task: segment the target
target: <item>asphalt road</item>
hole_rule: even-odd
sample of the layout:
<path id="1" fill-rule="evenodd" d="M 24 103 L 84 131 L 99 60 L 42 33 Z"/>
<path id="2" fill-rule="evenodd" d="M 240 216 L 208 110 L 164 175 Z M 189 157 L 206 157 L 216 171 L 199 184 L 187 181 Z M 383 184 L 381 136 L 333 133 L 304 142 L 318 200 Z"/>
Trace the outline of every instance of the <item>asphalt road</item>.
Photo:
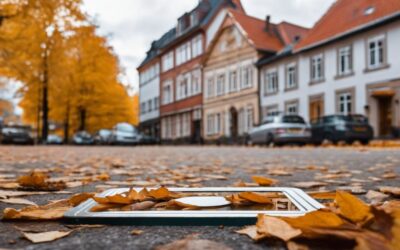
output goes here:
<path id="1" fill-rule="evenodd" d="M 287 176 L 271 176 L 280 182 L 276 185 L 291 187 L 297 182 L 312 181 L 322 181 L 327 182 L 326 190 L 333 190 L 337 188 L 373 190 L 381 186 L 398 186 L 399 177 L 384 178 L 385 174 L 392 173 L 400 174 L 400 149 L 338 148 L 284 148 L 202 147 L 183 146 L 185 147 L 0 147 L 0 176 L 14 174 L 18 176 L 31 169 L 50 169 L 51 176 L 58 177 L 65 175 L 67 169 L 72 169 L 71 174 L 76 176 L 83 175 L 89 176 L 105 172 L 111 173 L 111 182 L 95 182 L 83 187 L 78 187 L 67 190 L 76 193 L 83 191 L 87 192 L 120 185 L 127 179 L 137 181 L 145 181 L 165 183 L 171 182 L 171 169 L 198 180 L 191 182 L 179 180 L 168 185 L 184 185 L 225 187 L 234 185 L 237 181 L 252 182 L 251 175 L 269 176 L 268 171 L 279 169 L 291 174 Z M 34 245 L 21 237 L 21 233 L 15 227 L 29 228 L 40 231 L 67 230 L 69 226 L 61 222 L 0 222 L 0 248 L 15 249 L 148 249 L 196 234 L 198 238 L 212 240 L 223 243 L 234 249 L 279 249 L 283 247 L 280 243 L 270 241 L 256 244 L 250 239 L 234 232 L 239 227 L 196 227 L 154 226 L 150 227 L 138 226 L 108 226 L 97 228 L 86 228 L 75 231 L 70 236 L 53 242 Z M 70 195 L 55 195 L 39 195 L 24 197 L 38 204 L 45 204 L 52 200 L 67 198 Z M 226 175 L 227 181 L 203 177 L 209 175 Z M 0 210 L 9 207 L 19 208 L 24 206 L 0 203 Z M 130 231 L 137 229 L 145 231 L 140 235 L 131 235 Z M 319 190 L 317 189 L 306 189 L 306 191 Z M 366 199 L 362 193 L 359 197 Z"/>

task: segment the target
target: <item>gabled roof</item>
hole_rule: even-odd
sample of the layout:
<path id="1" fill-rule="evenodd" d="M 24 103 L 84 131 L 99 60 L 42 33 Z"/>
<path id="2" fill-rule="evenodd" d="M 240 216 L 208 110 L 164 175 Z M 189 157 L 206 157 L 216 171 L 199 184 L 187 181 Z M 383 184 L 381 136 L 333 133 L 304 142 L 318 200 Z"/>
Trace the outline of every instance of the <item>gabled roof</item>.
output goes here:
<path id="1" fill-rule="evenodd" d="M 234 10 L 230 10 L 227 15 L 231 15 L 236 23 L 241 27 L 246 34 L 247 39 L 252 43 L 257 50 L 268 51 L 274 52 L 283 49 L 284 45 L 276 32 L 276 25 L 272 24 L 270 26 L 270 30 L 266 32 L 266 25 L 265 21 L 245 14 Z"/>
<path id="2" fill-rule="evenodd" d="M 296 51 L 306 50 L 326 43 L 330 41 L 349 34 L 367 26 L 375 24 L 378 21 L 394 15 L 400 14 L 400 0 L 337 0 L 323 17 L 318 21 L 314 27 L 304 39 L 294 47 Z"/>
<path id="3" fill-rule="evenodd" d="M 248 39 L 254 44 L 255 48 L 262 51 L 277 52 L 283 49 L 287 46 L 292 44 L 305 35 L 308 31 L 308 29 L 303 27 L 286 22 L 278 24 L 269 23 L 269 29 L 267 29 L 266 21 L 256 18 L 234 10 L 230 10 L 229 12 L 244 31 L 246 34 Z"/>
<path id="4" fill-rule="evenodd" d="M 147 54 L 146 58 L 142 62 L 138 68 L 142 67 L 149 62 L 159 55 L 161 49 L 165 48 L 169 46 L 175 42 L 180 38 L 185 35 L 195 30 L 205 26 L 210 23 L 212 19 L 223 5 L 233 8 L 236 8 L 241 11 L 244 11 L 243 7 L 240 0 L 201 0 L 197 6 L 191 11 L 188 13 L 201 9 L 208 9 L 207 14 L 200 20 L 199 24 L 187 30 L 181 34 L 177 35 L 176 28 L 172 28 L 159 39 L 153 42 L 151 47 Z"/>

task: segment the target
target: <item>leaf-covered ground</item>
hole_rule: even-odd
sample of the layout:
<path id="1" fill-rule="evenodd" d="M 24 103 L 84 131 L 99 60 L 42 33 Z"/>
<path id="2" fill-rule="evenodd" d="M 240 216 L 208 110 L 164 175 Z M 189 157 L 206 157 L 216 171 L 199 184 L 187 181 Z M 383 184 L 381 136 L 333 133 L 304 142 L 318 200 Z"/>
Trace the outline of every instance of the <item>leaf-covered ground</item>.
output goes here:
<path id="1" fill-rule="evenodd" d="M 301 187 L 309 192 L 343 190 L 353 193 L 369 204 L 380 204 L 386 200 L 394 200 L 399 185 L 400 163 L 400 150 L 395 148 L 359 148 L 355 147 L 341 148 L 280 148 L 276 149 L 258 148 L 223 147 L 84 147 L 0 147 L 0 209 L 11 208 L 19 209 L 33 204 L 44 205 L 50 202 L 69 198 L 74 194 L 86 192 L 99 192 L 105 189 L 117 187 L 164 185 L 168 187 L 177 186 L 197 187 L 206 186 L 222 187 L 233 186 L 254 185 L 255 181 L 275 186 Z M 220 248 L 245 249 L 286 248 L 286 244 L 279 240 L 269 239 L 256 243 L 247 236 L 236 233 L 241 227 L 194 227 L 78 226 L 67 225 L 60 221 L 50 222 L 31 222 L 17 220 L 0 222 L 0 248 L 58 249 L 66 249 L 77 248 L 82 249 L 105 248 L 124 249 L 128 248 L 151 249 L 157 247 L 172 248 L 194 246 Z M 31 175 L 31 170 L 40 171 L 40 175 Z M 33 244 L 32 242 L 45 240 L 50 242 Z M 216 245 L 215 241 L 223 245 Z M 352 248 L 351 244 L 346 247 Z"/>

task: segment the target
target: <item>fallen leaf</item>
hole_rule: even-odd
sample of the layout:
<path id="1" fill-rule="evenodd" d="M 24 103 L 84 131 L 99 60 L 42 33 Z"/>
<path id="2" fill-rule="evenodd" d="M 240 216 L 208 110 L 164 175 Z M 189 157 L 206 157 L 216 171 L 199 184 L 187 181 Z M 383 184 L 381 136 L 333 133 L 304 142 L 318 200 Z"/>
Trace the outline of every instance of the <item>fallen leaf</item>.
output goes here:
<path id="1" fill-rule="evenodd" d="M 334 200 L 336 197 L 336 191 L 318 191 L 314 192 L 308 192 L 308 195 L 315 199 L 324 200 Z"/>
<path id="2" fill-rule="evenodd" d="M 270 204 L 272 203 L 272 199 L 266 195 L 258 193 L 252 192 L 244 192 L 238 194 L 240 198 L 256 203 L 261 204 Z"/>
<path id="3" fill-rule="evenodd" d="M 298 229 L 293 228 L 292 226 L 283 220 L 279 218 L 273 217 L 266 215 L 259 215 L 258 218 L 257 225 L 256 225 L 258 230 L 257 231 L 258 233 L 270 235 L 275 237 L 281 239 L 286 242 L 301 235 L 302 231 Z"/>
<path id="4" fill-rule="evenodd" d="M 380 192 L 381 192 L 392 195 L 396 197 L 400 197 L 400 187 L 392 187 L 388 186 L 384 186 L 379 188 Z"/>
<path id="5" fill-rule="evenodd" d="M 74 231 L 61 232 L 63 231 L 49 231 L 51 232 L 35 233 L 27 233 L 23 232 L 23 236 L 27 239 L 33 243 L 39 243 L 55 241 L 56 240 L 67 236 L 71 234 Z"/>
<path id="6" fill-rule="evenodd" d="M 131 235 L 140 235 L 144 233 L 144 231 L 142 230 L 132 230 L 131 233 Z"/>
<path id="7" fill-rule="evenodd" d="M 65 212 L 69 210 L 71 207 L 68 200 L 64 200 L 62 201 L 53 203 L 43 206 L 31 206 L 17 210 L 13 208 L 8 208 L 4 209 L 3 214 L 3 220 L 13 220 L 17 219 L 36 220 L 52 220 L 59 219 L 63 217 Z"/>
<path id="8" fill-rule="evenodd" d="M 18 183 L 22 188 L 35 190 L 40 191 L 58 191 L 67 188 L 66 183 L 63 181 L 51 182 L 49 181 L 49 177 L 47 174 L 40 172 L 33 171 L 28 175 L 19 177 L 17 181 L 18 181 Z"/>
<path id="9" fill-rule="evenodd" d="M 278 180 L 273 179 L 264 177 L 262 176 L 252 176 L 253 181 L 257 183 L 258 185 L 263 186 L 271 186 L 279 182 L 278 181 Z"/>
<path id="10" fill-rule="evenodd" d="M 341 226 L 345 223 L 339 216 L 332 212 L 319 210 L 320 211 L 316 211 L 312 212 L 300 217 L 290 218 L 291 217 L 283 218 L 282 219 L 291 225 L 292 227 L 300 229 L 319 228 L 337 228 Z"/>
<path id="11" fill-rule="evenodd" d="M 75 207 L 79 205 L 89 199 L 94 197 L 94 194 L 92 193 L 80 193 L 82 194 L 77 194 L 69 198 L 69 204 Z"/>
<path id="12" fill-rule="evenodd" d="M 339 213 L 346 218 L 356 223 L 360 222 L 364 222 L 372 216 L 369 206 L 364 203 L 364 202 L 352 195 L 346 192 L 342 191 L 337 191 L 335 201 L 339 208 Z"/>
<path id="13" fill-rule="evenodd" d="M 11 204 L 28 205 L 37 206 L 37 204 L 33 202 L 26 199 L 18 198 L 10 198 L 6 199 L 0 199 L 0 202 Z"/>
<path id="14" fill-rule="evenodd" d="M 249 226 L 235 232 L 244 235 L 246 235 L 252 239 L 256 241 L 259 241 L 268 237 L 270 237 L 270 236 L 266 234 L 262 234 L 258 233 L 258 229 L 256 225 L 252 225 L 254 226 Z"/>
<path id="15" fill-rule="evenodd" d="M 299 188 L 306 188 L 304 189 L 311 188 L 315 188 L 325 186 L 327 186 L 327 184 L 323 182 L 311 181 L 309 182 L 297 182 L 293 183 L 293 186 Z"/>
<path id="16" fill-rule="evenodd" d="M 371 190 L 366 194 L 366 197 L 370 202 L 374 204 L 379 203 L 383 201 L 389 197 L 390 196 L 380 192 L 378 192 Z"/>
<path id="17" fill-rule="evenodd" d="M 287 242 L 286 246 L 288 250 L 309 250 L 309 247 L 307 245 L 301 244 L 298 243 L 293 241 L 288 241 L 290 242 Z"/>

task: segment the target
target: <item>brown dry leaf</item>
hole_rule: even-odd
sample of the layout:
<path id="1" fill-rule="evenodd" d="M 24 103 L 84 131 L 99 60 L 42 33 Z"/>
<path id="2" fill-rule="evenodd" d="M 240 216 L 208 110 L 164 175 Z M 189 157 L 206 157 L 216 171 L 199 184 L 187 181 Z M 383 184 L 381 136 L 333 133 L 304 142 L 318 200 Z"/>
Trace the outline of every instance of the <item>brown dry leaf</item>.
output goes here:
<path id="1" fill-rule="evenodd" d="M 243 192 L 238 194 L 240 198 L 256 203 L 261 204 L 272 204 L 272 199 L 266 195 L 258 193 L 252 192 Z"/>
<path id="2" fill-rule="evenodd" d="M 37 204 L 33 202 L 26 199 L 18 198 L 10 198 L 6 199 L 0 199 L 0 202 L 11 204 L 26 205 L 37 206 Z"/>
<path id="3" fill-rule="evenodd" d="M 129 233 L 132 235 L 140 235 L 144 233 L 144 231 L 142 230 L 133 230 Z"/>
<path id="4" fill-rule="evenodd" d="M 315 192 L 308 192 L 308 196 L 309 194 L 312 198 L 322 200 L 334 200 L 336 197 L 336 191 L 317 191 Z"/>
<path id="5" fill-rule="evenodd" d="M 279 182 L 278 181 L 278 180 L 273 179 L 261 176 L 252 176 L 253 181 L 257 183 L 258 185 L 263 186 L 271 186 Z"/>
<path id="6" fill-rule="evenodd" d="M 298 229 L 296 229 L 289 225 L 288 223 L 281 219 L 276 217 L 272 217 L 267 215 L 259 215 L 258 218 L 257 225 L 256 225 L 258 229 L 257 232 L 261 234 L 265 234 L 273 236 L 282 240 L 286 242 L 301 235 L 302 231 Z"/>
<path id="7" fill-rule="evenodd" d="M 155 206 L 156 204 L 156 202 L 150 201 L 145 201 L 141 202 L 130 205 L 130 210 L 134 211 L 138 211 L 145 210 L 149 209 Z"/>
<path id="8" fill-rule="evenodd" d="M 297 182 L 293 183 L 293 186 L 299 188 L 306 188 L 304 189 L 311 188 L 315 188 L 320 187 L 327 186 L 327 184 L 323 182 L 311 181 L 309 182 Z"/>
<path id="9" fill-rule="evenodd" d="M 63 181 L 51 182 L 49 181 L 49 177 L 47 174 L 40 172 L 33 171 L 28 175 L 19 177 L 17 181 L 19 185 L 23 188 L 41 191 L 58 191 L 67 188 L 66 183 Z"/>
<path id="10" fill-rule="evenodd" d="M 121 204 L 101 204 L 94 206 L 89 210 L 92 212 L 100 212 L 107 211 L 111 209 L 120 208 L 124 205 Z"/>
<path id="11" fill-rule="evenodd" d="M 8 191 L 0 190 L 0 198 L 4 198 L 3 199 L 11 197 L 29 196 L 32 195 L 40 195 L 52 193 L 53 194 L 69 194 L 70 192 L 63 191 L 53 192 L 40 191 L 36 192 L 28 191 Z"/>
<path id="12" fill-rule="evenodd" d="M 96 179 L 102 181 L 106 181 L 110 180 L 110 178 L 109 174 L 105 173 L 103 173 L 101 174 L 97 176 L 96 175 Z"/>
<path id="13" fill-rule="evenodd" d="M 231 248 L 221 243 L 216 242 L 208 240 L 198 239 L 196 239 L 192 237 L 189 237 L 184 239 L 176 241 L 173 242 L 165 245 L 158 246 L 154 249 L 157 250 L 178 250 L 176 249 L 183 250 L 195 250 L 206 249 L 213 250 L 211 249 L 220 250 L 232 250 Z"/>
<path id="14" fill-rule="evenodd" d="M 319 210 L 320 211 L 315 211 L 307 214 L 303 216 L 294 218 L 281 218 L 285 221 L 291 225 L 292 227 L 300 229 L 321 228 L 337 228 L 341 226 L 345 223 L 339 216 L 332 212 Z"/>
<path id="15" fill-rule="evenodd" d="M 65 212 L 67 212 L 71 207 L 68 200 L 63 200 L 61 201 L 42 206 L 31 206 L 27 207 L 17 210 L 12 208 L 8 208 L 4 209 L 3 214 L 3 220 L 13 220 L 17 219 L 34 220 L 54 220 L 58 219 L 63 218 Z"/>
<path id="16" fill-rule="evenodd" d="M 285 170 L 279 169 L 271 169 L 273 170 L 269 170 L 268 173 L 269 175 L 276 176 L 290 176 L 293 174 L 290 172 Z"/>
<path id="17" fill-rule="evenodd" d="M 337 191 L 337 193 L 335 201 L 339 208 L 339 214 L 343 216 L 351 221 L 355 223 L 367 221 L 365 220 L 369 219 L 372 215 L 369 206 L 365 204 L 365 203 L 354 196 L 346 192 L 342 191 Z"/>
<path id="18" fill-rule="evenodd" d="M 107 196 L 106 198 L 110 204 L 120 204 L 125 205 L 132 204 L 132 201 L 127 197 L 120 194 L 118 194 L 111 196 Z"/>
<path id="19" fill-rule="evenodd" d="M 23 236 L 27 239 L 33 243 L 39 243 L 55 241 L 56 240 L 67 236 L 71 234 L 74 231 L 61 232 L 63 231 L 49 231 L 51 232 L 35 233 L 27 233 L 23 232 Z"/>
<path id="20" fill-rule="evenodd" d="M 270 237 L 270 235 L 265 234 L 261 234 L 256 231 L 258 230 L 256 225 L 252 225 L 254 226 L 249 226 L 235 232 L 244 235 L 246 235 L 252 239 L 256 241 L 258 241 L 264 239 L 268 237 Z"/>
<path id="21" fill-rule="evenodd" d="M 382 186 L 384 187 L 380 187 L 379 190 L 381 192 L 392 195 L 396 197 L 400 197 L 400 187 L 394 187 L 386 186 Z"/>
<path id="22" fill-rule="evenodd" d="M 370 202 L 374 204 L 379 203 L 383 201 L 389 197 L 390 196 L 383 193 L 371 190 L 366 194 L 366 197 Z"/>
<path id="23" fill-rule="evenodd" d="M 16 189 L 20 187 L 20 185 L 16 182 L 8 182 L 4 183 L 0 183 L 0 188 L 5 189 Z"/>
<path id="24" fill-rule="evenodd" d="M 76 194 L 69 198 L 69 204 L 74 207 L 75 207 L 88 200 L 89 199 L 94 197 L 94 194 L 92 193 L 82 193 L 80 194 Z"/>
<path id="25" fill-rule="evenodd" d="M 163 187 L 160 188 L 151 190 L 150 190 L 148 195 L 153 198 L 157 200 L 167 200 L 172 198 L 172 194 L 167 188 Z"/>
<path id="26" fill-rule="evenodd" d="M 309 247 L 305 245 L 301 244 L 298 243 L 293 241 L 288 241 L 290 242 L 287 242 L 286 246 L 288 250 L 309 250 Z"/>
<path id="27" fill-rule="evenodd" d="M 393 179 L 397 178 L 397 174 L 393 172 L 388 172 L 390 173 L 384 173 L 386 174 L 382 175 L 382 178 L 387 179 Z"/>

